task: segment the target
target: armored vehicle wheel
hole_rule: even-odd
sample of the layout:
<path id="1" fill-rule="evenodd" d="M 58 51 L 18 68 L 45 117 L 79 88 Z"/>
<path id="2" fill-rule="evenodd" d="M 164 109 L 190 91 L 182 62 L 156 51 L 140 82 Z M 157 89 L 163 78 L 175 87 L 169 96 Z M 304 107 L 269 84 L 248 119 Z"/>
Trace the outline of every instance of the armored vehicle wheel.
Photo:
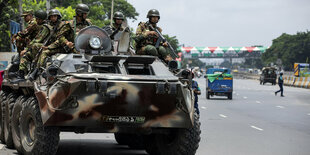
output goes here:
<path id="1" fill-rule="evenodd" d="M 25 96 L 20 96 L 16 99 L 16 103 L 14 105 L 12 113 L 11 125 L 12 133 L 13 142 L 16 149 L 19 153 L 22 153 L 22 149 L 20 141 L 20 126 L 19 121 L 20 117 L 20 113 L 22 109 L 22 105 L 27 99 L 27 97 Z"/>
<path id="2" fill-rule="evenodd" d="M 127 145 L 128 143 L 128 138 L 130 138 L 126 135 L 128 134 L 120 133 L 114 133 L 114 135 L 116 142 L 120 145 Z"/>
<path id="3" fill-rule="evenodd" d="M 59 138 L 59 132 L 58 128 L 50 127 L 44 127 L 41 118 L 40 110 L 36 98 L 32 97 L 30 97 L 22 106 L 22 110 L 20 116 L 20 135 L 23 154 L 28 155 L 42 155 L 40 154 L 48 155 L 52 155 L 56 154 L 58 148 Z"/>
<path id="4" fill-rule="evenodd" d="M 4 136 L 5 142 L 8 148 L 14 148 L 14 145 L 12 135 L 11 124 L 12 112 L 13 108 L 17 95 L 13 93 L 10 93 L 7 98 L 5 102 L 5 112 L 3 118 L 4 116 Z"/>
<path id="5" fill-rule="evenodd" d="M 114 133 L 115 138 L 118 144 L 123 145 L 128 145 L 130 148 L 135 149 L 143 149 L 145 148 L 143 140 L 143 137 L 140 135 L 136 134 L 120 133 Z"/>
<path id="6" fill-rule="evenodd" d="M 5 111 L 4 108 L 5 110 L 5 104 L 4 104 L 7 97 L 8 93 L 4 92 L 5 91 L 0 91 L 0 139 L 2 143 L 5 143 L 4 138 L 4 126 L 3 122 L 4 124 L 4 119 L 2 115 Z"/>
<path id="7" fill-rule="evenodd" d="M 200 132 L 201 134 L 200 126 L 199 117 L 197 113 L 195 113 L 194 119 L 194 125 L 192 128 L 186 129 L 170 129 L 170 134 L 153 134 L 149 136 L 145 137 L 146 145 L 146 152 L 152 155 L 167 155 L 171 154 L 176 155 L 193 155 L 197 152 L 196 151 L 198 148 L 200 140 Z"/>

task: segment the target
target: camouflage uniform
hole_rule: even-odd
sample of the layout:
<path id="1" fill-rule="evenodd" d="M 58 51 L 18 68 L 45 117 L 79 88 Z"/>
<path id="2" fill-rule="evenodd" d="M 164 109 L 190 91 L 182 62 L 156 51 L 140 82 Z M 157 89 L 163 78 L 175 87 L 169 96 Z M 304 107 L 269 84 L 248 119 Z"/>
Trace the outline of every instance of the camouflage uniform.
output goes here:
<path id="1" fill-rule="evenodd" d="M 92 24 L 90 20 L 88 19 L 85 20 L 81 22 L 77 22 L 76 17 L 74 17 L 74 19 L 69 21 L 70 26 L 73 31 L 74 33 L 75 31 L 75 36 L 77 35 L 80 30 L 88 26 L 91 26 Z"/>
<path id="2" fill-rule="evenodd" d="M 32 40 L 27 51 L 21 59 L 20 61 L 19 70 L 23 70 L 26 74 L 28 71 L 28 67 L 27 67 L 35 58 L 36 55 L 37 57 L 37 54 L 42 46 L 43 46 L 43 42 L 46 40 L 50 33 L 53 29 L 52 25 L 44 24 L 40 33 L 36 36 L 34 40 Z"/>
<path id="3" fill-rule="evenodd" d="M 57 23 L 55 23 L 51 24 L 51 25 L 55 31 L 49 40 L 47 46 L 48 49 L 42 51 L 42 52 L 39 57 L 38 62 L 38 66 L 36 67 L 44 67 L 44 65 L 46 58 L 55 54 L 59 53 L 63 53 L 72 52 L 72 49 L 67 49 L 63 48 L 66 47 L 66 41 L 71 41 L 72 43 L 74 39 L 74 35 L 69 23 L 70 22 L 57 21 Z"/>
<path id="4" fill-rule="evenodd" d="M 156 42 L 157 42 L 158 38 L 157 36 L 153 36 L 147 35 L 148 30 L 149 31 L 151 31 L 149 25 L 151 23 L 147 22 L 145 23 L 141 22 L 141 24 L 140 22 L 136 31 L 136 39 L 135 39 L 137 43 L 136 46 L 137 54 L 142 55 L 149 55 L 158 56 L 162 59 L 164 60 L 169 54 L 166 49 L 166 48 L 162 46 L 162 45 L 157 48 L 155 46 Z M 159 30 L 159 32 L 162 32 L 162 29 L 159 27 L 153 25 L 153 27 Z"/>
<path id="5" fill-rule="evenodd" d="M 42 27 L 42 25 L 38 25 L 35 18 L 33 18 L 26 24 L 28 25 L 26 29 L 17 33 L 14 37 L 16 37 L 16 44 L 18 53 L 20 53 L 25 47 L 29 47 L 29 44 L 35 37 L 40 31 Z"/>

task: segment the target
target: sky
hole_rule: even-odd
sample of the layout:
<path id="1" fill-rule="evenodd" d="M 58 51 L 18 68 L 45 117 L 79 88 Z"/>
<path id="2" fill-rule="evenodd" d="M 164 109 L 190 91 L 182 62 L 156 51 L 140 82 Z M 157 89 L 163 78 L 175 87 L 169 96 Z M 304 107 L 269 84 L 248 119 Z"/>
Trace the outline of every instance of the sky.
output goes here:
<path id="1" fill-rule="evenodd" d="M 282 33 L 293 34 L 310 30 L 310 0 L 126 0 L 135 7 L 139 15 L 136 21 L 129 20 L 129 24 L 135 31 L 140 21 L 147 21 L 146 14 L 151 9 L 155 9 L 159 10 L 161 18 L 158 24 L 163 30 L 163 34 L 167 34 L 170 36 L 176 36 L 180 44 L 187 46 L 207 46 L 211 47 L 222 46 L 251 46 L 255 45 L 272 46 L 272 40 L 280 36 Z"/>

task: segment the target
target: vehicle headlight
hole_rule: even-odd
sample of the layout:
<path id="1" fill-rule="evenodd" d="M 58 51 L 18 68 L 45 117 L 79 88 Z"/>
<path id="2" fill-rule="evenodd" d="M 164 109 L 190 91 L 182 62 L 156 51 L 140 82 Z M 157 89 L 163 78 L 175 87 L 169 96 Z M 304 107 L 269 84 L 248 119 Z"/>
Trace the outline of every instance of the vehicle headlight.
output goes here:
<path id="1" fill-rule="evenodd" d="M 102 43 L 101 39 L 97 36 L 92 36 L 94 37 L 91 37 L 89 41 L 89 45 L 94 49 L 99 49 L 100 48 Z"/>

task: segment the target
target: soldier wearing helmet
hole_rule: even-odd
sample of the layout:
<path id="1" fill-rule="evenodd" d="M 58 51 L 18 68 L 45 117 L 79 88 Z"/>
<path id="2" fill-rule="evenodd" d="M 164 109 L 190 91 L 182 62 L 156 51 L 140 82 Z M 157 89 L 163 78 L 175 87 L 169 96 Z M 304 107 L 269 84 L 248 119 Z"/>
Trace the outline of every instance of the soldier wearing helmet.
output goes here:
<path id="1" fill-rule="evenodd" d="M 172 60 L 172 58 L 166 49 L 167 45 L 168 46 L 167 42 L 162 42 L 158 48 L 154 47 L 158 39 L 158 34 L 154 31 L 149 28 L 151 24 L 154 28 L 159 30 L 159 32 L 163 32 L 161 28 L 157 26 L 158 20 L 159 22 L 160 16 L 159 11 L 155 9 L 152 9 L 148 11 L 147 18 L 150 20 L 146 22 L 140 22 L 136 31 L 136 37 L 135 39 L 137 43 L 136 46 L 137 54 L 142 55 L 152 55 L 157 56 L 163 60 L 168 61 Z"/>
<path id="2" fill-rule="evenodd" d="M 82 4 L 82 3 L 77 5 L 75 10 L 76 14 L 73 19 L 69 21 L 70 27 L 70 32 L 68 37 L 64 37 L 60 38 L 61 43 L 67 45 L 65 46 L 72 50 L 76 52 L 74 48 L 74 40 L 75 36 L 79 33 L 80 30 L 88 26 L 91 26 L 92 24 L 90 20 L 86 18 L 90 10 L 88 6 L 86 4 Z"/>
<path id="3" fill-rule="evenodd" d="M 55 54 L 60 53 L 69 53 L 74 52 L 73 48 L 74 46 L 72 42 L 74 41 L 74 34 L 69 21 L 64 22 L 60 20 L 62 16 L 61 17 L 61 13 L 57 10 L 55 9 L 51 9 L 48 15 L 48 19 L 50 20 L 50 25 L 52 26 L 51 37 L 48 41 L 48 43 L 46 46 L 42 46 L 43 51 L 40 55 L 38 62 L 37 68 L 43 67 L 45 66 L 46 58 Z M 69 41 L 72 44 L 68 45 Z"/>
<path id="4" fill-rule="evenodd" d="M 109 25 L 102 28 L 107 31 L 107 33 L 111 36 L 109 37 L 113 40 L 115 39 L 115 35 L 119 32 L 121 32 L 125 30 L 128 30 L 129 32 L 129 29 L 127 29 L 123 26 L 122 25 L 125 19 L 125 17 L 123 13 L 118 11 L 114 13 L 113 18 L 113 24 L 111 25 Z"/>
<path id="5" fill-rule="evenodd" d="M 35 18 L 33 18 L 33 14 L 32 10 L 28 10 L 30 11 L 26 11 L 20 16 L 24 17 L 24 21 L 27 23 L 27 27 L 22 31 L 18 32 L 18 33 L 12 36 L 12 40 L 11 40 L 13 44 L 16 42 L 17 50 L 18 53 L 22 53 L 20 52 L 29 45 L 29 44 L 35 37 L 39 32 L 41 27 L 40 27 Z M 42 24 L 41 22 L 40 24 Z"/>

